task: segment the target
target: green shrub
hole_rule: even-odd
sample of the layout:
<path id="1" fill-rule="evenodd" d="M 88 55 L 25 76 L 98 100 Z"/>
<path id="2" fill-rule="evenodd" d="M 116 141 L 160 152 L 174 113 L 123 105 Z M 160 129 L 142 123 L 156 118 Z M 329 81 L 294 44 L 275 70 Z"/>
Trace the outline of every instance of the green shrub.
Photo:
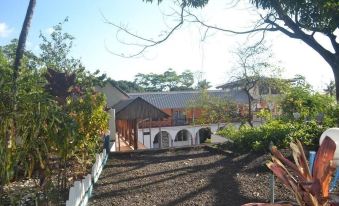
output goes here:
<path id="1" fill-rule="evenodd" d="M 313 150 L 319 147 L 319 139 L 322 133 L 328 128 L 330 127 L 326 126 L 320 125 L 315 121 L 308 121 L 310 122 L 305 122 L 301 123 L 293 124 L 293 130 L 289 133 L 285 139 L 285 143 L 283 144 L 287 145 L 291 142 L 295 142 L 295 140 L 298 140 L 302 142 L 308 149 L 312 149 Z"/>
<path id="2" fill-rule="evenodd" d="M 277 120 L 273 120 L 266 123 L 258 127 L 243 126 L 238 129 L 233 126 L 224 129 L 218 132 L 218 134 L 227 138 L 233 141 L 233 149 L 239 152 L 246 152 L 250 151 L 263 152 L 267 152 L 270 142 L 279 147 L 284 148 L 288 147 L 289 143 L 297 139 L 304 143 L 305 146 L 311 149 L 317 148 L 320 136 L 327 128 L 323 126 L 319 125 L 314 121 L 299 123 L 301 122 L 285 122 Z"/>

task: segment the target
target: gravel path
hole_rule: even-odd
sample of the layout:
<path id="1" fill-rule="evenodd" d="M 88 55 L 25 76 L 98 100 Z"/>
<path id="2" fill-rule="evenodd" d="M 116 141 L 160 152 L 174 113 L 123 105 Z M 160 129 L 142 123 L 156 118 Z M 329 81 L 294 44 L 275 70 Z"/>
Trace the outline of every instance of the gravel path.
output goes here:
<path id="1" fill-rule="evenodd" d="M 94 188 L 93 196 L 90 200 L 89 205 L 125 205 L 131 206 L 135 205 L 146 206 L 160 205 L 162 206 L 185 205 L 226 205 L 235 206 L 250 202 L 267 202 L 269 195 L 269 185 L 268 187 L 269 174 L 268 170 L 263 165 L 269 156 L 247 155 L 237 156 L 218 151 L 207 146 L 201 146 L 199 147 L 174 149 L 117 153 L 111 153 L 110 158 Z M 277 183 L 276 186 L 277 199 L 281 199 L 286 200 L 292 196 Z"/>

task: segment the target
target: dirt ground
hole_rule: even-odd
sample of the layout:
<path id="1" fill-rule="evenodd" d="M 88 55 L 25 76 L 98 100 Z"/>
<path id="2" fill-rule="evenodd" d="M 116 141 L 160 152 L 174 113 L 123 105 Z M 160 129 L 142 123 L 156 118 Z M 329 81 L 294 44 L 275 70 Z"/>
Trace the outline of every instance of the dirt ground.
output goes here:
<path id="1" fill-rule="evenodd" d="M 119 153 L 112 153 L 98 181 L 94 187 L 93 196 L 91 197 L 89 205 L 126 205 L 130 206 L 134 205 L 147 206 L 200 205 L 211 205 L 236 206 L 251 202 L 268 202 L 269 198 L 269 179 L 271 174 L 264 164 L 269 159 L 269 155 L 248 154 L 244 155 L 236 155 L 218 150 L 207 146 L 199 146 L 199 147 L 150 151 L 142 151 Z M 291 200 L 293 196 L 277 182 L 275 188 L 276 200 Z"/>

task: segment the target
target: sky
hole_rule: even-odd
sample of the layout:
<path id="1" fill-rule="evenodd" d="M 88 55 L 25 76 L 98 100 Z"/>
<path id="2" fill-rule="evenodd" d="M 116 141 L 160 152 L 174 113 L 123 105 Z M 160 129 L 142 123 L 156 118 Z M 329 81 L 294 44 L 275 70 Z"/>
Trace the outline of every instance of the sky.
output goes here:
<path id="1" fill-rule="evenodd" d="M 118 25 L 123 25 L 140 35 L 148 38 L 159 39 L 163 33 L 176 23 L 177 18 L 169 16 L 178 8 L 171 1 L 167 1 L 161 5 L 146 3 L 140 0 L 38 0 L 36 6 L 27 42 L 27 49 L 39 54 L 40 33 L 47 34 L 51 32 L 51 28 L 68 17 L 69 21 L 63 27 L 65 32 L 69 33 L 75 37 L 72 55 L 81 59 L 86 68 L 91 71 L 99 70 L 115 80 L 127 80 L 132 81 L 137 73 L 162 73 L 170 68 L 180 73 L 186 70 L 190 70 L 197 74 L 201 73 L 213 86 L 217 86 L 228 81 L 234 73 L 236 66 L 234 51 L 246 42 L 254 42 L 245 35 L 232 35 L 221 32 L 209 31 L 206 39 L 201 40 L 204 30 L 196 24 L 186 23 L 167 40 L 163 44 L 147 49 L 143 56 L 136 58 L 124 58 L 113 55 L 110 51 L 121 54 L 132 54 L 138 51 L 135 47 L 121 44 L 117 39 L 136 44 L 136 40 L 121 32 L 117 34 L 117 29 L 104 22 L 104 17 Z M 266 41 L 273 53 L 272 60 L 283 69 L 282 78 L 290 78 L 297 74 L 305 75 L 307 81 L 311 83 L 316 90 L 321 90 L 334 78 L 330 67 L 314 50 L 298 40 L 290 39 L 279 32 L 266 34 Z M 209 4 L 203 9 L 191 10 L 208 23 L 222 27 L 237 30 L 243 30 L 253 25 L 258 15 L 257 11 L 247 4 L 241 4 L 231 8 L 231 5 L 224 0 L 210 0 Z M 1 0 L 0 15 L 0 45 L 4 45 L 14 38 L 18 38 L 28 5 L 29 0 Z M 326 48 L 330 46 L 329 42 L 324 38 L 317 36 Z"/>

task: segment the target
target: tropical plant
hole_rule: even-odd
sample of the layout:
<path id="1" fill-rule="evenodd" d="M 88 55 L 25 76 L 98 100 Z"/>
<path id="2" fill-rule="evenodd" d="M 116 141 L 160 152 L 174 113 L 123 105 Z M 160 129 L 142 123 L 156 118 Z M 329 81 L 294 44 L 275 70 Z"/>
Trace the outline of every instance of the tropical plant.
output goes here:
<path id="1" fill-rule="evenodd" d="M 202 90 L 197 100 L 189 102 L 188 110 L 195 108 L 201 111 L 201 115 L 196 119 L 196 123 L 201 124 L 207 124 L 216 123 L 219 125 L 220 123 L 224 123 L 228 122 L 237 117 L 237 107 L 235 103 L 224 98 L 213 96 L 208 94 L 207 90 Z"/>
<path id="2" fill-rule="evenodd" d="M 286 90 L 286 94 L 281 103 L 283 114 L 284 117 L 290 119 L 294 119 L 294 113 L 300 114 L 299 118 L 301 121 L 314 119 L 321 114 L 325 115 L 330 112 L 335 106 L 335 99 L 330 96 L 317 93 L 312 91 L 310 85 L 306 84 L 298 84 L 295 86 L 293 86 Z"/>
<path id="3" fill-rule="evenodd" d="M 56 186 L 52 180 L 52 175 L 58 174 L 59 191 L 67 189 L 70 174 L 75 178 L 80 177 L 94 160 L 94 155 L 100 148 L 101 135 L 108 125 L 108 115 L 105 111 L 106 102 L 104 96 L 94 92 L 93 86 L 101 83 L 104 76 L 97 76 L 98 72 L 93 73 L 87 72 L 81 64 L 73 65 L 67 60 L 68 56 L 67 52 L 59 54 L 57 48 L 44 54 L 47 59 L 51 55 L 52 60 L 60 59 L 68 68 L 47 69 L 46 65 L 50 62 L 43 58 L 38 58 L 29 51 L 25 51 L 20 66 L 19 74 L 16 80 L 17 86 L 16 107 L 14 119 L 12 106 L 13 98 L 12 92 L 13 84 L 13 70 L 11 66 L 14 62 L 16 41 L 12 41 L 10 45 L 0 47 L 0 102 L 0 189 L 9 182 L 19 178 L 39 178 L 41 189 L 52 188 Z M 54 34 L 54 38 L 42 42 L 50 45 L 41 46 L 46 49 L 54 49 L 53 45 L 63 45 L 64 39 L 59 37 L 70 37 L 62 34 L 61 27 Z M 70 170 L 74 171 L 73 165 L 80 165 L 75 173 L 67 172 Z M 59 44 L 52 41 L 60 41 Z M 67 42 L 65 46 L 69 48 Z"/>
<path id="4" fill-rule="evenodd" d="M 290 144 L 293 154 L 294 163 L 282 155 L 282 154 L 274 145 L 271 149 L 272 155 L 272 160 L 266 164 L 267 166 L 290 191 L 291 189 L 299 206 L 334 206 L 339 204 L 329 193 L 331 179 L 336 167 L 335 163 L 333 159 L 336 148 L 336 144 L 330 137 L 326 137 L 322 143 L 317 153 L 312 172 L 310 171 L 304 151 L 300 141 Z M 242 205 L 245 206 L 283 206 L 281 205 L 292 206 L 292 204 L 281 204 L 253 203 Z"/>
<path id="5" fill-rule="evenodd" d="M 275 120 L 271 120 L 257 127 L 252 127 L 245 125 L 238 128 L 232 127 L 234 126 L 229 126 L 217 132 L 217 134 L 223 136 L 232 140 L 233 142 L 232 146 L 234 150 L 241 153 L 250 151 L 261 152 L 267 152 L 270 142 L 272 142 L 279 147 L 286 148 L 292 142 L 298 140 L 302 142 L 309 149 L 315 149 L 317 148 L 320 135 L 327 129 L 334 126 L 334 124 L 324 125 L 320 125 L 315 121 L 302 122 Z"/>

